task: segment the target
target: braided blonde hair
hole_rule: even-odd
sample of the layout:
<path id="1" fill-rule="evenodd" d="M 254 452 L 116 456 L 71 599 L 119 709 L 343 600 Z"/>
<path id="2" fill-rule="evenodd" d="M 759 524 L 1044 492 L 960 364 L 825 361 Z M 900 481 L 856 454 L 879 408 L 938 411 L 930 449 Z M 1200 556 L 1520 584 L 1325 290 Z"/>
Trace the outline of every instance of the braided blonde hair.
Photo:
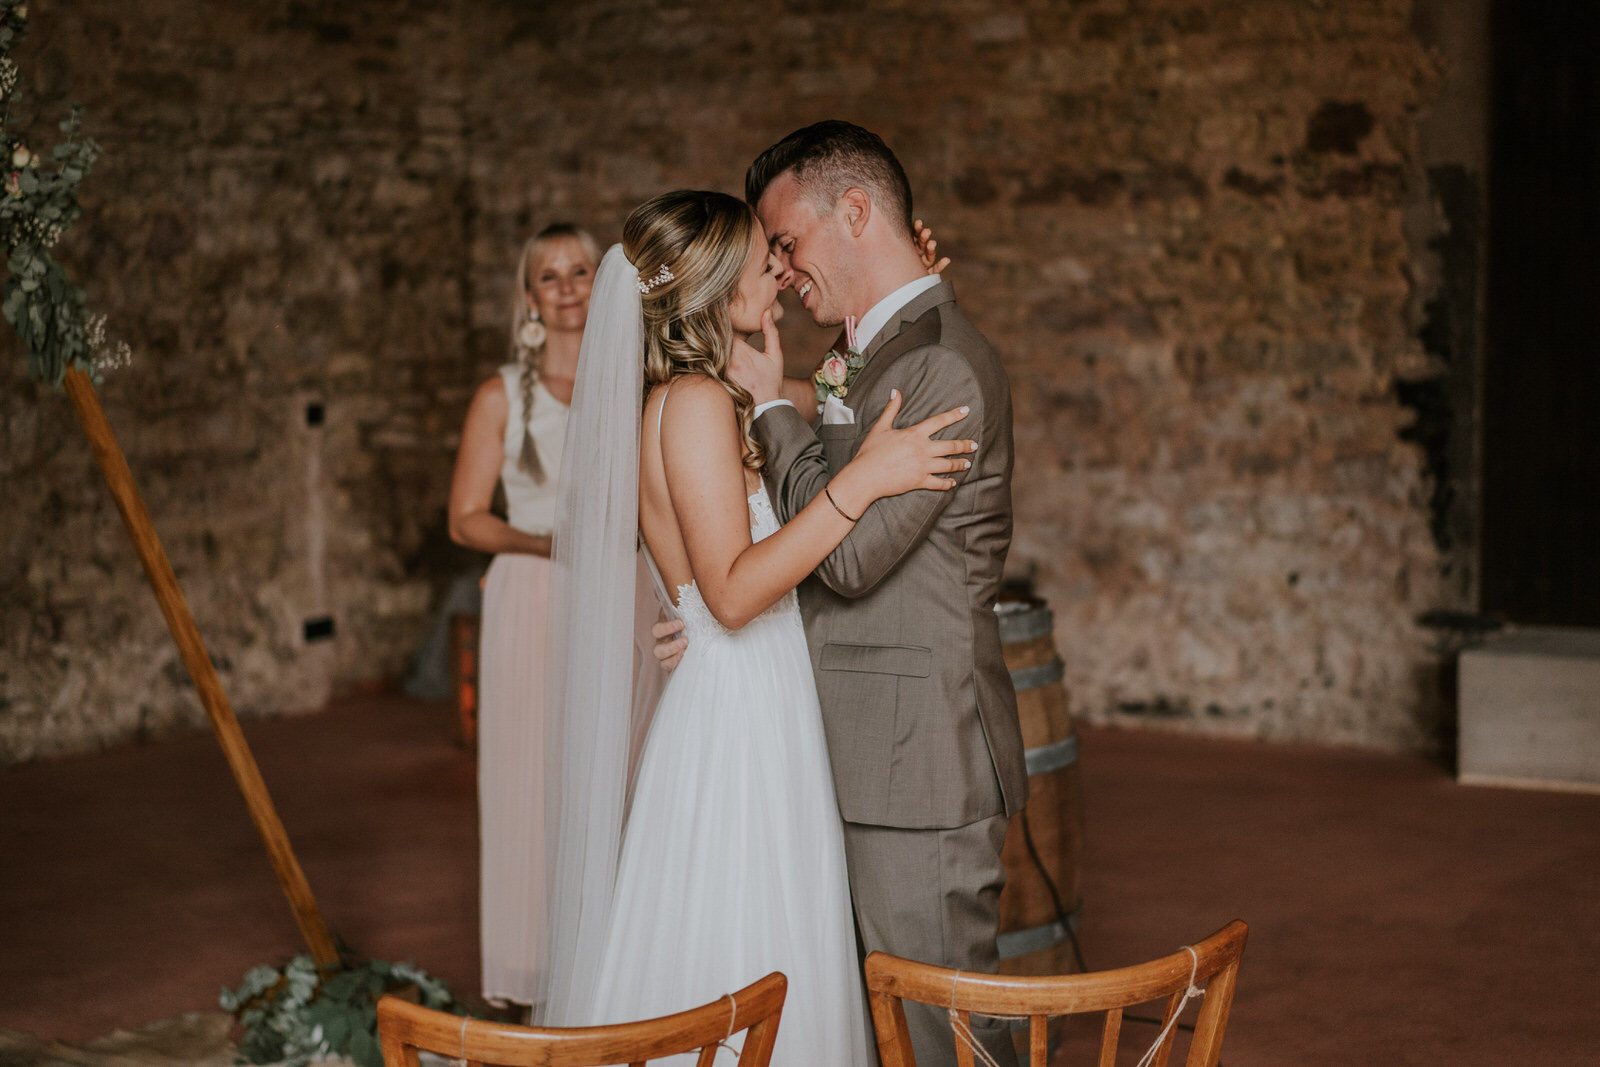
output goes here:
<path id="1" fill-rule="evenodd" d="M 755 409 L 751 394 L 728 378 L 727 369 L 734 341 L 729 306 L 748 258 L 754 215 L 749 207 L 736 198 L 718 192 L 681 190 L 656 196 L 632 211 L 623 227 L 623 251 L 644 277 L 653 277 L 662 266 L 668 267 L 673 278 L 655 285 L 642 298 L 646 390 L 684 374 L 702 374 L 718 382 L 733 398 L 745 449 L 744 466 L 759 471 L 765 454 L 750 432 Z"/>
<path id="2" fill-rule="evenodd" d="M 569 223 L 556 223 L 545 227 L 525 243 L 518 260 L 515 289 L 512 293 L 510 331 L 510 361 L 520 369 L 520 390 L 524 427 L 518 465 L 537 484 L 543 484 L 547 477 L 532 432 L 532 420 L 536 386 L 542 367 L 545 345 L 527 346 L 522 341 L 521 332 L 528 319 L 527 295 L 531 295 L 534 267 L 552 243 L 558 240 L 576 240 L 588 259 L 592 270 L 600 261 L 600 250 L 597 241 L 588 231 Z"/>

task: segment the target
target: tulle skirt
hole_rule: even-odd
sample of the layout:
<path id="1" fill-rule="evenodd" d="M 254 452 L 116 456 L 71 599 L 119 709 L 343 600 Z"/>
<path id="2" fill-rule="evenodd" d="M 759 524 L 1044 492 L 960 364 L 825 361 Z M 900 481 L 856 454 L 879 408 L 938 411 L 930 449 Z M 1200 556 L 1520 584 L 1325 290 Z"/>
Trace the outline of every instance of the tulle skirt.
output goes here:
<path id="1" fill-rule="evenodd" d="M 644 748 L 620 859 L 611 923 L 588 1023 L 620 1022 L 668 1014 L 718 999 L 777 969 L 790 980 L 773 1062 L 778 1067 L 863 1065 L 872 1062 L 837 804 L 812 670 L 799 614 L 790 595 L 783 606 L 734 633 L 721 632 L 691 586 L 681 604 L 690 633 L 689 649 L 661 696 Z"/>
<path id="2" fill-rule="evenodd" d="M 529 1003 L 535 998 L 538 930 L 544 921 L 542 759 L 545 639 L 550 560 L 538 556 L 508 553 L 495 556 L 485 580 L 480 638 L 478 760 L 480 835 L 482 993 L 488 1001 Z"/>

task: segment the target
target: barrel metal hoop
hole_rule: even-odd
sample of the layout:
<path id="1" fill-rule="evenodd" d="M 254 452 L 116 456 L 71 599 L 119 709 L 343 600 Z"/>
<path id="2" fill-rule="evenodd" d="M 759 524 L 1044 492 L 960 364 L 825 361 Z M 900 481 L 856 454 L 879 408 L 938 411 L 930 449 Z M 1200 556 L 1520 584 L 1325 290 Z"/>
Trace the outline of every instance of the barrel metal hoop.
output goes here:
<path id="1" fill-rule="evenodd" d="M 1064 676 L 1064 662 L 1058 658 L 1052 662 L 1009 671 L 1014 690 L 1020 691 L 1044 687 L 1060 682 Z"/>
<path id="2" fill-rule="evenodd" d="M 998 619 L 1000 640 L 1005 644 L 1020 643 L 1053 633 L 1053 614 L 1050 609 L 1040 607 L 1020 612 L 1000 612 Z"/>
<path id="3" fill-rule="evenodd" d="M 1026 772 L 1029 777 L 1052 772 L 1071 765 L 1076 762 L 1078 755 L 1078 738 L 1073 735 L 1043 746 L 1027 749 L 1025 753 Z"/>
<path id="4" fill-rule="evenodd" d="M 996 939 L 1000 959 L 1008 959 L 1026 955 L 1052 947 L 1067 939 L 1078 927 L 1081 908 L 1071 912 L 1066 918 L 1065 924 L 1058 920 L 1030 928 L 1000 933 Z"/>

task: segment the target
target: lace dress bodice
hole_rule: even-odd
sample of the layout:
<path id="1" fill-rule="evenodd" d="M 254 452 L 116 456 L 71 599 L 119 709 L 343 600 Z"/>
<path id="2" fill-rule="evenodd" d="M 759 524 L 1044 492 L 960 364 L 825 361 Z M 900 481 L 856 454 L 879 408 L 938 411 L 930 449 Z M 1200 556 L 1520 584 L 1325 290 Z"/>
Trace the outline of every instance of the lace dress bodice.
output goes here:
<path id="1" fill-rule="evenodd" d="M 677 588 L 678 599 L 677 610 L 685 625 L 684 634 L 692 641 L 714 637 L 724 637 L 734 633 L 719 623 L 705 603 L 697 584 L 692 581 Z M 757 542 L 777 532 L 781 525 L 764 485 L 748 498 L 752 543 Z M 795 590 L 791 589 L 747 625 L 745 629 L 776 616 L 791 614 L 798 620 L 798 602 Z"/>

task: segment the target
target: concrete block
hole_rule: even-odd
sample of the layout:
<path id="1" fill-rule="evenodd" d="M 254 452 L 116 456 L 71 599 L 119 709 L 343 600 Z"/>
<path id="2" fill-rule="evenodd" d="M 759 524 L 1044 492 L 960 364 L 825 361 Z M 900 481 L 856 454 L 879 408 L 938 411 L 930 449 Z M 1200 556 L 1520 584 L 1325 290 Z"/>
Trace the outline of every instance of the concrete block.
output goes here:
<path id="1" fill-rule="evenodd" d="M 1458 668 L 1460 700 L 1458 778 L 1462 783 L 1510 785 L 1600 792 L 1600 630 L 1528 627 L 1504 633 L 1461 655 Z"/>

